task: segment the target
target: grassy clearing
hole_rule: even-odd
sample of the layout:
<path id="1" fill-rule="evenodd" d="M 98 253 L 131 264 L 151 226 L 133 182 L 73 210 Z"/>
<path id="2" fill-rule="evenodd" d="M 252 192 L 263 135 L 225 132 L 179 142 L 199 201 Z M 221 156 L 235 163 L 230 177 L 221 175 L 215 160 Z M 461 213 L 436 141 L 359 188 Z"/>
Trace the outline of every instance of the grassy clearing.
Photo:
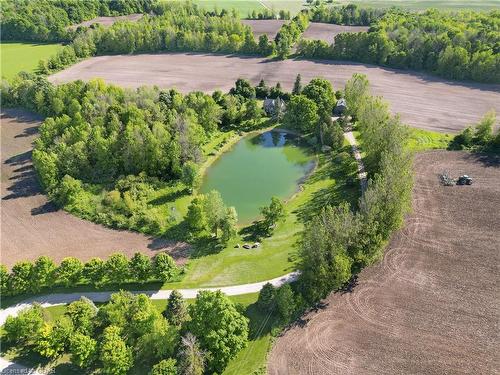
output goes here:
<path id="1" fill-rule="evenodd" d="M 422 151 L 434 149 L 446 149 L 449 143 L 452 139 L 454 135 L 445 134 L 437 132 L 425 130 L 421 129 L 411 128 L 411 132 L 409 145 L 410 149 L 417 152 Z"/>
<path id="2" fill-rule="evenodd" d="M 41 59 L 45 59 L 53 55 L 62 48 L 62 44 L 42 44 L 34 43 L 2 42 L 0 44 L 1 76 L 5 78 L 11 78 L 21 71 L 33 72 L 37 67 L 38 63 Z"/>

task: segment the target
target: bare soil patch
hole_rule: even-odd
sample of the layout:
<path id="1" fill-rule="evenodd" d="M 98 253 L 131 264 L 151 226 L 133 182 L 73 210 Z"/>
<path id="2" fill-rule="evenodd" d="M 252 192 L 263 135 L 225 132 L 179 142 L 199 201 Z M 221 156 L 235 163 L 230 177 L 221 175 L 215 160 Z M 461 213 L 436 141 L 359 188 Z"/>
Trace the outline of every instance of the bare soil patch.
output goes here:
<path id="1" fill-rule="evenodd" d="M 1 263 L 10 267 L 17 261 L 28 259 L 32 260 L 42 255 L 48 255 L 58 262 L 65 257 L 72 256 L 85 260 L 94 257 L 105 258 L 114 252 L 122 252 L 130 257 L 137 250 L 151 256 L 160 251 L 168 251 L 178 262 L 184 262 L 188 251 L 187 245 L 182 243 L 173 243 L 165 240 L 152 238 L 140 234 L 127 231 L 117 231 L 79 219 L 57 208 L 49 202 L 39 186 L 31 160 L 32 143 L 37 134 L 41 118 L 22 110 L 3 110 L 1 114 L 1 147 L 2 151 L 1 180 Z"/>
<path id="2" fill-rule="evenodd" d="M 498 299 L 500 292 L 499 261 L 500 235 L 500 159 L 461 152 L 436 151 L 418 155 L 416 161 L 416 180 L 413 203 L 413 213 L 407 218 L 405 228 L 394 236 L 382 261 L 362 272 L 351 291 L 332 293 L 317 311 L 306 314 L 301 322 L 287 331 L 278 340 L 269 357 L 269 374 L 497 374 L 500 367 L 498 322 L 500 318 Z M 437 174 L 447 169 L 454 177 L 466 173 L 475 178 L 472 186 L 444 187 L 438 181 Z"/>
<path id="3" fill-rule="evenodd" d="M 81 62 L 65 70 L 50 76 L 49 80 L 55 83 L 69 82 L 78 79 L 87 80 L 99 77 L 110 83 L 114 83 L 126 87 L 138 87 L 142 85 L 155 85 L 165 88 L 175 87 L 183 92 L 198 90 L 209 92 L 219 89 L 226 91 L 232 87 L 237 78 L 246 78 L 256 85 L 262 78 L 270 85 L 280 82 L 284 88 L 290 90 L 298 73 L 302 75 L 303 83 L 315 77 L 323 77 L 331 81 L 336 89 L 342 88 L 347 80 L 355 73 L 362 73 L 367 75 L 371 83 L 373 93 L 384 97 L 390 104 L 393 112 L 400 113 L 403 121 L 408 124 L 416 127 L 444 132 L 458 132 L 468 125 L 478 121 L 489 109 L 495 109 L 500 114 L 500 86 L 481 84 L 452 82 L 428 75 L 361 64 L 324 61 L 294 60 L 276 61 L 263 58 L 208 54 L 195 54 L 177 53 L 175 54 L 157 54 L 106 56 L 95 57 Z"/>
<path id="4" fill-rule="evenodd" d="M 79 24 L 69 26 L 68 29 L 76 30 L 79 26 L 88 27 L 94 24 L 100 24 L 104 26 L 110 26 L 116 22 L 125 20 L 134 22 L 137 21 L 143 17 L 143 14 L 131 14 L 129 15 L 109 17 L 97 17 L 93 19 L 79 23 Z"/>
<path id="5" fill-rule="evenodd" d="M 241 20 L 242 23 L 251 27 L 254 34 L 257 39 L 262 35 L 267 35 L 270 40 L 274 40 L 274 39 L 281 26 L 287 21 L 283 20 Z"/>
<path id="6" fill-rule="evenodd" d="M 310 39 L 317 39 L 325 41 L 329 44 L 333 44 L 335 36 L 340 33 L 344 33 L 346 32 L 351 33 L 360 32 L 364 32 L 368 31 L 369 27 L 365 26 L 352 26 L 336 25 L 332 24 L 324 23 L 311 22 L 306 30 L 303 34 L 303 38 Z"/>

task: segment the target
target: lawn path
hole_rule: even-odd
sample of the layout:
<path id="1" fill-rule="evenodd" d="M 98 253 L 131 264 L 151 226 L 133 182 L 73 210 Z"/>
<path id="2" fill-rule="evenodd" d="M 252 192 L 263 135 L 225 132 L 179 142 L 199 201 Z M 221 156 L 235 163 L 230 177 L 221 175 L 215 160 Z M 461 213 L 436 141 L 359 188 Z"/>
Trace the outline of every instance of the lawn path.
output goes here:
<path id="1" fill-rule="evenodd" d="M 362 160 L 361 154 L 358 147 L 357 142 L 352 131 L 344 132 L 344 136 L 351 146 L 353 154 L 358 166 L 358 177 L 360 181 L 362 195 L 364 193 L 367 187 L 367 174 L 365 170 L 364 164 Z"/>

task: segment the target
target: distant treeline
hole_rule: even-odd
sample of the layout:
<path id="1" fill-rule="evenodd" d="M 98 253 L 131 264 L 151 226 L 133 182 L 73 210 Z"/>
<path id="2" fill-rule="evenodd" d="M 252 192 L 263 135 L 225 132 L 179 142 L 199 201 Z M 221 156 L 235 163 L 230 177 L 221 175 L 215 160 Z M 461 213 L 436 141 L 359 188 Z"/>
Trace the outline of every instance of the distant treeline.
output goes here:
<path id="1" fill-rule="evenodd" d="M 87 0 L 83 1 L 73 0 L 4 0 L 2 4 L 2 10 L 1 27 L 3 40 L 21 40 L 45 42 L 57 42 L 72 40 L 73 32 L 67 29 L 68 26 L 100 16 L 113 16 L 126 15 L 134 13 L 147 13 L 151 12 L 158 0 Z"/>
<path id="2" fill-rule="evenodd" d="M 354 4 L 350 4 L 343 6 L 332 6 L 328 7 L 323 5 L 313 8 L 309 11 L 311 21 L 343 25 L 360 26 L 369 26 L 383 16 L 387 11 L 387 9 L 378 8 L 360 7 Z"/>
<path id="3" fill-rule="evenodd" d="M 156 16 L 145 16 L 140 21 L 134 22 L 126 21 L 118 22 L 108 27 L 97 27 L 80 31 L 71 44 L 67 45 L 56 55 L 40 63 L 39 72 L 47 73 L 61 69 L 74 63 L 79 59 L 97 55 L 184 51 L 230 53 L 255 54 L 262 54 L 267 55 L 273 52 L 275 44 L 262 37 L 257 43 L 251 28 L 242 24 L 235 15 L 224 12 L 214 14 L 205 11 L 190 3 L 166 2 L 156 7 Z"/>
<path id="4" fill-rule="evenodd" d="M 291 17 L 290 11 L 284 10 L 276 11 L 273 9 L 269 9 L 267 8 L 262 11 L 257 12 L 254 10 L 250 13 L 249 13 L 247 17 L 248 19 L 259 20 L 267 20 L 274 19 L 289 20 Z"/>
<path id="5" fill-rule="evenodd" d="M 399 68 L 430 72 L 449 79 L 464 80 L 492 83 L 500 83 L 500 11 L 483 12 L 465 11 L 451 13 L 429 10 L 423 13 L 411 13 L 406 11 L 391 9 L 381 17 L 374 13 L 373 18 L 366 16 L 365 19 L 374 21 L 367 33 L 342 33 L 336 36 L 334 44 L 330 45 L 323 41 L 302 40 L 299 44 L 297 54 L 307 58 L 314 58 L 355 61 Z M 342 17 L 335 18 L 323 17 L 322 14 L 331 14 L 321 8 L 312 13 L 312 19 L 327 20 L 332 23 L 353 24 L 366 24 L 360 17 L 361 11 L 355 14 L 354 21 L 350 23 L 350 19 L 346 17 L 345 8 L 340 8 L 339 13 Z M 336 15 L 337 11 L 329 10 Z M 349 9 L 357 9 L 353 6 Z"/>

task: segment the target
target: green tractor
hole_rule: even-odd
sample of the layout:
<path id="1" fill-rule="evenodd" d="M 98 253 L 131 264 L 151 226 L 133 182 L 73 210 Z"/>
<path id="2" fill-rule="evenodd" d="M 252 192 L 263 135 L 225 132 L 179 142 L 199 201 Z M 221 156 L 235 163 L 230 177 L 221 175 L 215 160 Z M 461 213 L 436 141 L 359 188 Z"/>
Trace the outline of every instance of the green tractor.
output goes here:
<path id="1" fill-rule="evenodd" d="M 456 183 L 458 184 L 456 185 L 472 185 L 472 178 L 467 175 L 463 175 L 459 177 Z"/>

